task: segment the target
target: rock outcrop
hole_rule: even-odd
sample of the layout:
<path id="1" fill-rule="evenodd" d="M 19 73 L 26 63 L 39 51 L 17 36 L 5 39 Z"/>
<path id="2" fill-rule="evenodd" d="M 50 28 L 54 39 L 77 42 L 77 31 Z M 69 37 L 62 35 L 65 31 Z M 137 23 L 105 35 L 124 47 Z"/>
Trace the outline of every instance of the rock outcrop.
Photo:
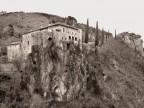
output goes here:
<path id="1" fill-rule="evenodd" d="M 127 45 L 135 50 L 135 52 L 139 52 L 142 56 L 144 56 L 143 47 L 143 42 L 140 35 L 135 34 L 135 33 L 124 32 L 119 34 L 118 33 L 117 38 L 119 38 L 120 39 L 127 44 Z"/>

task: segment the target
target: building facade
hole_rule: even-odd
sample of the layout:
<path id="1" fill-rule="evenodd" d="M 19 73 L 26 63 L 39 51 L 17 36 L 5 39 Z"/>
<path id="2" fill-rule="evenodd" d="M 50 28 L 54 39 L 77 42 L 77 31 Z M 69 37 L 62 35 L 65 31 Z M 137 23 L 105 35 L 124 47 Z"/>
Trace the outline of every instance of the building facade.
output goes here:
<path id="1" fill-rule="evenodd" d="M 43 48 L 47 46 L 48 42 L 48 39 L 52 38 L 55 42 L 66 41 L 64 42 L 69 42 L 73 41 L 75 43 L 82 43 L 82 30 L 75 27 L 71 26 L 61 23 L 56 23 L 51 25 L 50 25 L 44 28 L 39 29 L 25 34 L 22 37 L 22 45 L 23 59 L 27 59 L 29 53 L 30 54 L 32 51 L 32 46 L 35 45 L 42 45 Z"/>
<path id="2" fill-rule="evenodd" d="M 46 47 L 48 42 L 47 42 L 50 37 L 52 37 L 52 30 L 51 32 L 48 28 L 46 29 L 41 29 L 37 30 L 27 33 L 22 36 L 22 45 L 23 59 L 27 59 L 29 53 L 30 54 L 32 51 L 32 46 L 35 45 L 41 45 L 42 47 Z"/>
<path id="3" fill-rule="evenodd" d="M 11 61 L 15 59 L 20 59 L 20 58 L 22 54 L 21 49 L 21 42 L 13 42 L 8 45 L 7 46 L 7 52 L 8 60 Z"/>
<path id="4" fill-rule="evenodd" d="M 55 39 L 57 41 L 64 41 L 68 42 L 73 41 L 74 43 L 78 43 L 78 42 L 82 43 L 82 30 L 78 28 L 71 26 L 61 23 L 58 23 L 50 25 L 47 27 L 53 31 L 53 39 Z"/>

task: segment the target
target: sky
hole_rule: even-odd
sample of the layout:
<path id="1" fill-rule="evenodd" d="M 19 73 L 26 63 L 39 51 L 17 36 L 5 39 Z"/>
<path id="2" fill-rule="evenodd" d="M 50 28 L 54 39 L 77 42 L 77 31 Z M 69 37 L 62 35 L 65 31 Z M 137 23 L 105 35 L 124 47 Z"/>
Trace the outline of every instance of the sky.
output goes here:
<path id="1" fill-rule="evenodd" d="M 117 32 L 117 34 L 123 32 L 127 31 L 129 32 L 133 32 L 141 35 L 144 40 L 144 0 L 0 0 L 0 11 L 15 12 L 15 11 L 34 12 L 42 12 L 57 15 L 64 17 L 71 16 L 75 17 L 79 23 L 86 23 L 87 18 L 89 18 L 90 27 L 91 26 L 95 27 L 97 20 L 99 24 L 100 29 L 104 28 L 107 32 L 108 28 L 114 35 L 115 28 Z"/>

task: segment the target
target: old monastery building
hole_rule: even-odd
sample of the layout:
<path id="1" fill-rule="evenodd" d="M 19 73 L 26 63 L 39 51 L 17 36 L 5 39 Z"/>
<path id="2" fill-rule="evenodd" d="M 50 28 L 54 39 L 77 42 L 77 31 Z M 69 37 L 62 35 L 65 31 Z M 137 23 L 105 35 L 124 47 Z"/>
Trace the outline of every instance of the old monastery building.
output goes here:
<path id="1" fill-rule="evenodd" d="M 56 24 L 52 24 L 46 27 L 42 28 L 26 33 L 22 35 L 22 41 L 20 42 L 11 43 L 8 47 L 7 45 L 8 56 L 8 60 L 13 60 L 17 58 L 21 57 L 26 60 L 28 56 L 32 51 L 32 46 L 35 45 L 41 45 L 43 48 L 47 46 L 49 38 L 50 39 L 54 39 L 52 40 L 58 43 L 59 42 L 71 42 L 71 41 L 75 43 L 75 44 L 80 43 L 82 43 L 82 30 L 73 26 L 70 26 L 63 23 L 54 23 Z"/>
<path id="2" fill-rule="evenodd" d="M 8 45 L 7 46 L 7 52 L 8 60 L 10 61 L 15 59 L 19 59 L 22 55 L 22 53 L 21 42 L 13 42 Z"/>

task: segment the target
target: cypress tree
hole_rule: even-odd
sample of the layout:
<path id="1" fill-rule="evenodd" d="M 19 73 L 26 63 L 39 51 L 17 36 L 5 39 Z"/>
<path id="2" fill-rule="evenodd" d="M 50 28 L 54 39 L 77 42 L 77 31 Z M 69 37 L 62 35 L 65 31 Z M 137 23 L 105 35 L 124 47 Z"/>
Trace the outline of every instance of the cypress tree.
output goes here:
<path id="1" fill-rule="evenodd" d="M 102 28 L 102 33 L 101 44 L 102 46 L 104 43 L 104 30 Z"/>
<path id="2" fill-rule="evenodd" d="M 106 42 L 107 40 L 107 31 L 106 33 Z"/>
<path id="3" fill-rule="evenodd" d="M 98 20 L 96 23 L 96 27 L 95 40 L 95 46 L 98 46 L 99 42 L 99 38 L 98 29 Z"/>
<path id="4" fill-rule="evenodd" d="M 85 43 L 88 43 L 89 37 L 89 19 L 87 19 L 87 23 L 85 35 Z"/>
<path id="5" fill-rule="evenodd" d="M 109 31 L 108 29 L 107 37 L 109 40 Z"/>
<path id="6" fill-rule="evenodd" d="M 115 30 L 115 40 L 116 38 L 116 28 Z"/>

